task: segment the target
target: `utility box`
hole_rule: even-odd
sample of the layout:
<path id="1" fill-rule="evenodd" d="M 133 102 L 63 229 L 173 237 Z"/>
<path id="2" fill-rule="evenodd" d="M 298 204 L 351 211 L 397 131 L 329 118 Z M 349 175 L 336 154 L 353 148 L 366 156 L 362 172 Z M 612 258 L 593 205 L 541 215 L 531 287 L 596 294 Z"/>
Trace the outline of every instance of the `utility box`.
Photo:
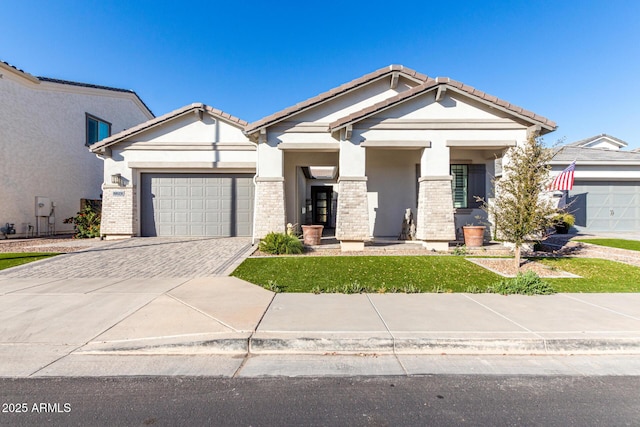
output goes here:
<path id="1" fill-rule="evenodd" d="M 50 199 L 46 197 L 36 196 L 35 201 L 35 217 L 49 217 L 51 212 L 51 203 Z"/>

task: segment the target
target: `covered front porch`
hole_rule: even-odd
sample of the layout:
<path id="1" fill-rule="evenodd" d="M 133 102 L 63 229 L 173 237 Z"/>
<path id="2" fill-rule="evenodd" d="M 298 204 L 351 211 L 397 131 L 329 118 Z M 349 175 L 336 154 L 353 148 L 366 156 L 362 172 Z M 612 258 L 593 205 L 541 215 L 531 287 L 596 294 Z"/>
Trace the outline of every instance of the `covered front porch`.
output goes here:
<path id="1" fill-rule="evenodd" d="M 355 144 L 349 140 L 319 150 L 317 146 L 305 148 L 292 144 L 277 148 L 278 159 L 282 162 L 282 178 L 257 179 L 257 193 L 261 193 L 261 188 L 276 183 L 282 188 L 282 210 L 278 228 L 264 231 L 284 231 L 290 223 L 299 234 L 303 225 L 323 225 L 323 243 L 330 241 L 340 244 L 343 250 L 360 250 L 380 242 L 399 241 L 406 212 L 411 212 L 415 225 L 414 242 L 430 250 L 448 250 L 451 244 L 461 239 L 461 227 L 467 224 L 485 222 L 486 216 L 475 196 L 486 198 L 495 172 L 495 158 L 502 155 L 505 146 L 467 147 L 445 146 L 444 154 L 450 161 L 441 163 L 438 159 L 443 159 L 443 149 L 434 155 L 429 142 L 420 142 L 424 147 L 417 147 L 418 142 L 405 145 Z M 278 208 L 258 201 L 257 207 L 272 206 L 256 218 L 271 221 L 278 216 Z M 340 148 L 344 144 L 349 144 L 350 156 L 348 162 Z M 352 150 L 355 145 L 361 158 L 354 161 Z M 432 164 L 437 164 L 437 173 L 433 171 Z M 354 172 L 354 165 L 363 166 Z"/>

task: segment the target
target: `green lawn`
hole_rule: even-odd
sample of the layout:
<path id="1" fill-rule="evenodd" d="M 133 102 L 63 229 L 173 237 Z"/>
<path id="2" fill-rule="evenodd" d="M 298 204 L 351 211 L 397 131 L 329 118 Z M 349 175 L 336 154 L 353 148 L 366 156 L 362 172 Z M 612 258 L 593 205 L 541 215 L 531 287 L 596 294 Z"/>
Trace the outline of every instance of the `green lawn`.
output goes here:
<path id="1" fill-rule="evenodd" d="M 600 292 L 604 293 L 613 292 L 640 292 L 640 268 L 617 262 L 601 259 L 579 258 L 546 258 L 538 261 L 550 266 L 581 276 L 581 279 L 545 279 L 554 286 L 557 292 Z"/>
<path id="2" fill-rule="evenodd" d="M 0 253 L 0 270 L 1 270 L 42 259 L 48 258 L 59 254 L 57 253 Z"/>
<path id="3" fill-rule="evenodd" d="M 481 291 L 500 280 L 501 277 L 460 257 L 452 256 L 352 256 L 324 257 L 303 256 L 291 257 L 248 258 L 233 272 L 232 276 L 269 288 L 276 286 L 283 292 L 306 292 L 336 290 L 346 285 L 366 288 L 369 292 L 382 291 L 388 292 L 401 291 L 409 286 L 420 292 L 465 292 L 472 286 Z M 546 279 L 560 292 L 640 292 L 640 268 L 606 260 L 578 258 L 540 260 L 547 265 L 582 276 L 577 279 Z"/>
<path id="4" fill-rule="evenodd" d="M 575 241 L 593 244 L 601 246 L 632 250 L 636 251 L 640 251 L 640 241 L 635 240 L 615 239 L 606 239 L 572 239 Z"/>

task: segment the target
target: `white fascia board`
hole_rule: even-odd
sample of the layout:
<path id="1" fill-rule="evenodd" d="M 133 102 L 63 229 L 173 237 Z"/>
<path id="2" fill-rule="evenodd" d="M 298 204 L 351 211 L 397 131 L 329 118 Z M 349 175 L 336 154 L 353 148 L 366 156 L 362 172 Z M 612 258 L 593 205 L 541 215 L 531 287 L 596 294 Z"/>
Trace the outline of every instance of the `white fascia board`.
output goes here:
<path id="1" fill-rule="evenodd" d="M 492 102 L 486 100 L 468 93 L 457 88 L 449 85 L 447 85 L 447 90 L 450 90 L 464 96 L 477 100 L 477 101 L 490 107 L 504 112 L 508 114 L 519 118 L 527 122 L 539 125 L 550 131 L 554 131 L 555 129 L 544 123 L 536 120 L 532 118 L 521 114 Z"/>

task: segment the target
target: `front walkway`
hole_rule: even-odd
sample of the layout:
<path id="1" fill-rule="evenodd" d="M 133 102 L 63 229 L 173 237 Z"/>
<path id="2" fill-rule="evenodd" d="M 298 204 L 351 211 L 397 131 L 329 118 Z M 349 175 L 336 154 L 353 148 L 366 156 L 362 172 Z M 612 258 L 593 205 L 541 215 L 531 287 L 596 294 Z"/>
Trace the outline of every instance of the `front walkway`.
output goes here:
<path id="1" fill-rule="evenodd" d="M 189 278 L 211 276 L 222 276 L 242 261 L 251 248 L 250 239 L 245 237 L 235 238 L 133 238 L 120 241 L 99 241 L 89 250 L 74 252 L 0 272 L 0 277 L 29 278 L 119 278 L 123 279 L 136 278 Z"/>

